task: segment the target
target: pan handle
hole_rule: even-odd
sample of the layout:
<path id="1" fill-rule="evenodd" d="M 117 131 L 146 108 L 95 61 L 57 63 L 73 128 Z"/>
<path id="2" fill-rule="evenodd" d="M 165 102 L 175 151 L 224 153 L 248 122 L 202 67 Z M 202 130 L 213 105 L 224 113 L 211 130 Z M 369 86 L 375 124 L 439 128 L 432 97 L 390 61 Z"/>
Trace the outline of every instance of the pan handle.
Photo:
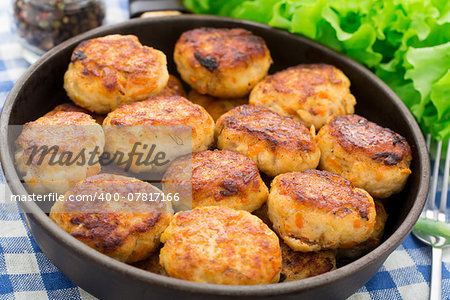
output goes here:
<path id="1" fill-rule="evenodd" d="M 129 0 L 129 10 L 130 18 L 140 17 L 144 17 L 156 15 L 173 15 L 187 12 L 186 8 L 177 0 Z"/>

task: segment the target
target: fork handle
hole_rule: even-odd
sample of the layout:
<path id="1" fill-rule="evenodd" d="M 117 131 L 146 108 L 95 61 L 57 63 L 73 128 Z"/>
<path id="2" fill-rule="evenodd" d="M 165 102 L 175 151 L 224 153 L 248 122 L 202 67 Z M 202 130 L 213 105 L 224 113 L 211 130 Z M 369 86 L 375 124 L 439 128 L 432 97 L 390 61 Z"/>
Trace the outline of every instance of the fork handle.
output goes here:
<path id="1" fill-rule="evenodd" d="M 433 247 L 432 250 L 432 264 L 431 277 L 430 300 L 441 300 L 442 280 L 442 248 Z"/>

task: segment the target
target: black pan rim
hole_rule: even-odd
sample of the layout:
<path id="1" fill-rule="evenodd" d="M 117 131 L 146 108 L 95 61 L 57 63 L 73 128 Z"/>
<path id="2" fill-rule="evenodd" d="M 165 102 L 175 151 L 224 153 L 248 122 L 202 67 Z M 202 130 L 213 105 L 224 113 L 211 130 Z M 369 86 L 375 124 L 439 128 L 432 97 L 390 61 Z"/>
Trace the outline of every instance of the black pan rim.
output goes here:
<path id="1" fill-rule="evenodd" d="M 327 47 L 305 37 L 291 34 L 286 31 L 275 29 L 267 25 L 243 20 L 205 15 L 183 15 L 179 16 L 162 17 L 147 19 L 136 19 L 94 29 L 78 36 L 72 38 L 51 50 L 27 70 L 16 83 L 6 99 L 0 118 L 0 161 L 3 167 L 6 180 L 13 193 L 20 194 L 27 194 L 16 172 L 14 164 L 14 158 L 9 151 L 7 130 L 10 115 L 15 99 L 21 88 L 31 74 L 38 71 L 40 66 L 51 58 L 62 49 L 75 45 L 85 39 L 109 30 L 116 30 L 137 24 L 147 24 L 164 19 L 189 20 L 206 21 L 226 21 L 233 25 L 245 24 L 256 27 L 277 32 L 281 35 L 302 40 L 305 44 L 311 44 L 325 52 L 330 52 L 335 56 L 340 56 L 346 63 L 350 64 L 368 77 L 376 85 L 387 92 L 402 115 L 408 122 L 414 137 L 414 142 L 417 146 L 417 154 L 420 159 L 417 163 L 417 168 L 422 177 L 415 202 L 404 221 L 395 232 L 373 251 L 347 265 L 327 273 L 298 281 L 263 285 L 241 286 L 233 286 L 210 284 L 203 284 L 157 275 L 117 261 L 100 253 L 84 244 L 68 234 L 54 223 L 48 217 L 34 202 L 21 202 L 20 205 L 23 211 L 54 237 L 59 243 L 64 244 L 76 251 L 81 257 L 93 263 L 101 264 L 113 271 L 122 273 L 144 282 L 157 285 L 176 290 L 208 295 L 241 296 L 264 296 L 293 294 L 297 292 L 337 281 L 361 270 L 368 266 L 370 262 L 382 257 L 384 261 L 390 253 L 397 248 L 411 231 L 421 212 L 426 200 L 429 186 L 430 168 L 428 154 L 423 135 L 416 121 L 406 106 L 390 88 L 370 71 L 355 61 Z"/>

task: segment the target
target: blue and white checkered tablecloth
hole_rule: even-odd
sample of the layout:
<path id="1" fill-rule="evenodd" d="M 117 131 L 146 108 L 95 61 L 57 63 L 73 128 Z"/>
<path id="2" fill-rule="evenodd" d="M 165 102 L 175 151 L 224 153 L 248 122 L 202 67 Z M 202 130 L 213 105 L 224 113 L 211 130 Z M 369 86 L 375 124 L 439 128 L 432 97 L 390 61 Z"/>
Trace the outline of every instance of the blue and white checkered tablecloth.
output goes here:
<path id="1" fill-rule="evenodd" d="M 18 211 L 17 205 L 5 202 L 5 188 L 3 175 L 0 170 L 0 300 L 7 299 L 96 299 L 74 284 L 51 263 L 35 242 Z M 410 235 L 399 248 L 392 253 L 382 267 L 371 280 L 354 295 L 350 299 L 427 299 L 429 291 L 431 249 L 418 241 Z M 11 1 L 0 0 L 0 107 L 2 106 L 8 93 L 19 76 L 30 66 L 21 55 L 21 48 L 14 38 L 10 31 L 11 21 L 9 15 Z M 107 24 L 124 20 L 128 17 L 127 0 L 107 0 Z M 443 273 L 443 299 L 450 299 L 450 251 L 446 250 L 444 254 Z"/>

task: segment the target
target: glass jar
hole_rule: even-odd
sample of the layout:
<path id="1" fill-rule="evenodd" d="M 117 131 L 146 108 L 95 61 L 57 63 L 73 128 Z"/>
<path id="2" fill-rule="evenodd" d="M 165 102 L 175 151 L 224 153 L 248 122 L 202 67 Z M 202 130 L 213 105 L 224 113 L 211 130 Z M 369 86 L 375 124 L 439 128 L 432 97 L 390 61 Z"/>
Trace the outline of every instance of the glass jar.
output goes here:
<path id="1" fill-rule="evenodd" d="M 20 41 L 24 47 L 38 55 L 41 55 L 58 44 L 71 37 L 96 27 L 102 25 L 105 15 L 105 8 L 102 0 L 15 0 L 13 3 L 13 13 L 16 33 L 20 36 Z"/>

